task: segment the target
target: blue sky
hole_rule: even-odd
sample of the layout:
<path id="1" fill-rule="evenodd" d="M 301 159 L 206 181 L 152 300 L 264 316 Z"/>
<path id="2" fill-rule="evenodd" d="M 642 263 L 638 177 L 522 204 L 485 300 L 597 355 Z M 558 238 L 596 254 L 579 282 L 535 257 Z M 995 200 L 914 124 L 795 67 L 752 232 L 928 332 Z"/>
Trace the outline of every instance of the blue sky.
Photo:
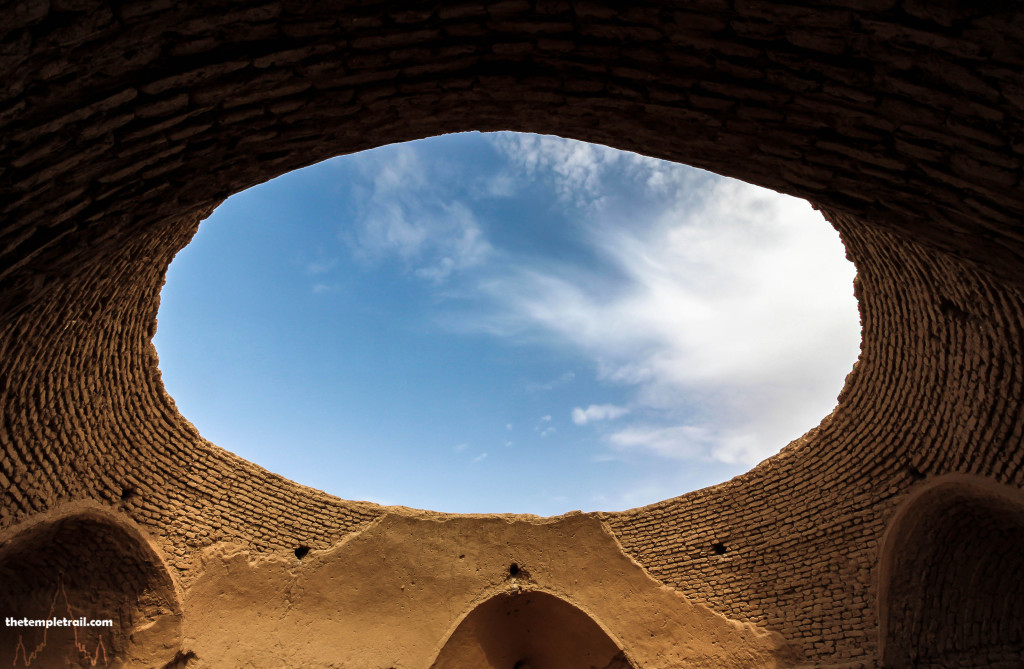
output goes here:
<path id="1" fill-rule="evenodd" d="M 167 391 L 205 438 L 277 473 L 344 498 L 456 512 L 514 512 L 552 515 L 574 509 L 619 511 L 727 480 L 769 456 L 827 416 L 859 351 L 860 327 L 852 287 L 854 273 L 836 233 L 806 202 L 688 167 L 556 137 L 507 133 L 462 133 L 395 145 L 319 163 L 235 195 L 216 210 L 170 266 L 154 338 Z"/>

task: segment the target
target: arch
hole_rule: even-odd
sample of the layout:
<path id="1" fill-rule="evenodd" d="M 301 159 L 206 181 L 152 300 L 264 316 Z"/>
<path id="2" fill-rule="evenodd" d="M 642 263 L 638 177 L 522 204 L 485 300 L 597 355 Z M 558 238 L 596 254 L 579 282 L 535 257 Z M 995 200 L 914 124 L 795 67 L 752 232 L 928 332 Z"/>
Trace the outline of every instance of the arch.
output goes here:
<path id="1" fill-rule="evenodd" d="M 999 485 L 979 477 L 954 475 L 941 477 L 917 490 L 897 511 L 885 537 L 880 565 L 879 608 L 882 665 L 894 669 L 956 667 L 1019 667 L 1024 653 L 1024 584 L 1019 576 L 1024 572 L 1024 493 L 1018 489 Z"/>
<path id="2" fill-rule="evenodd" d="M 196 574 L 201 549 L 219 542 L 241 542 L 257 553 L 292 555 L 297 544 L 323 550 L 391 511 L 341 499 L 284 480 L 204 441 L 165 395 L 151 342 L 164 270 L 207 212 L 231 193 L 328 156 L 455 130 L 519 130 L 557 134 L 683 162 L 809 199 L 828 211 L 858 268 L 864 352 L 833 416 L 781 453 L 727 484 L 602 519 L 627 553 L 659 581 L 729 616 L 777 630 L 811 661 L 829 665 L 874 661 L 877 587 L 870 578 L 893 498 L 928 476 L 963 470 L 1023 487 L 1024 384 L 1022 380 L 1024 164 L 1024 13 L 1016 2 L 827 1 L 758 3 L 721 0 L 644 4 L 535 0 L 471 3 L 122 2 L 72 2 L 9 3 L 0 15 L 0 64 L 7 75 L 0 99 L 0 527 L 9 527 L 72 498 L 119 504 L 127 516 L 161 536 L 183 578 Z M 724 540 L 729 557 L 715 557 L 710 547 Z"/>
<path id="3" fill-rule="evenodd" d="M 49 514 L 5 533 L 0 543 L 0 618 L 112 620 L 111 627 L 6 627 L 0 643 L 0 660 L 9 666 L 112 666 L 120 662 L 138 666 L 166 666 L 177 658 L 181 643 L 181 608 L 178 593 L 171 575 L 144 535 L 127 519 L 99 509 L 78 507 Z"/>
<path id="4" fill-rule="evenodd" d="M 486 669 L 634 669 L 624 651 L 597 622 L 580 609 L 560 597 L 537 590 L 498 593 L 472 609 L 461 621 L 446 641 L 432 665 L 432 669 L 457 669 L 466 667 Z"/>

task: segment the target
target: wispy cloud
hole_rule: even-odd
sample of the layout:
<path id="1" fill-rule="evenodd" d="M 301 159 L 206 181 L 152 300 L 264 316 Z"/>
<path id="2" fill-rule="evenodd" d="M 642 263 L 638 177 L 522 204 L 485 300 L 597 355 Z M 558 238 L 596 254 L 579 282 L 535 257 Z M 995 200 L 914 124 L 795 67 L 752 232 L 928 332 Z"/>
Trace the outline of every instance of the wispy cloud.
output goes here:
<path id="1" fill-rule="evenodd" d="M 575 424 L 580 426 L 585 425 L 590 422 L 616 419 L 628 413 L 629 409 L 625 407 L 608 404 L 598 405 L 593 404 L 584 409 L 577 407 L 572 410 L 572 419 Z"/>
<path id="2" fill-rule="evenodd" d="M 624 429 L 609 436 L 609 442 L 615 447 L 622 450 L 643 449 L 664 457 L 676 459 L 692 459 L 702 456 L 713 444 L 712 433 L 705 428 L 682 425 L 673 427 L 656 428 L 637 426 Z"/>
<path id="3" fill-rule="evenodd" d="M 415 277 L 441 285 L 464 311 L 454 316 L 456 330 L 567 348 L 590 359 L 602 382 L 630 389 L 629 407 L 598 403 L 571 411 L 576 425 L 594 424 L 613 453 L 752 464 L 770 455 L 827 416 L 860 348 L 857 309 L 852 292 L 853 268 L 845 259 L 837 235 L 806 202 L 676 164 L 555 137 L 501 133 L 489 136 L 494 147 L 508 158 L 514 169 L 492 176 L 453 172 L 447 181 L 475 184 L 475 195 L 446 190 L 425 177 L 450 168 L 432 158 L 428 165 L 414 147 L 396 147 L 367 166 L 353 233 L 353 245 L 365 258 L 398 258 Z M 531 256 L 492 246 L 479 217 L 484 199 L 511 195 L 534 179 L 554 188 L 569 223 L 580 231 L 588 259 Z M 575 374 L 570 371 L 557 378 L 527 385 L 527 392 L 547 391 L 574 381 Z M 551 435 L 550 416 L 543 417 L 534 432 Z"/>
<path id="4" fill-rule="evenodd" d="M 582 225 L 587 242 L 604 266 L 596 268 L 577 263 L 525 260 L 490 274 L 478 284 L 492 309 L 469 320 L 481 331 L 508 338 L 565 344 L 591 356 L 603 380 L 635 388 L 635 409 L 630 426 L 606 435 L 613 448 L 674 458 L 710 458 L 723 462 L 754 464 L 810 428 L 829 412 L 859 350 L 857 311 L 852 291 L 853 267 L 845 261 L 837 235 L 807 203 L 746 184 L 672 164 L 550 137 L 506 136 L 495 141 L 524 169 L 555 180 L 563 193 L 588 200 L 587 218 Z M 572 416 L 578 425 L 597 419 L 602 410 L 577 409 Z M 629 207 L 638 192 L 654 203 L 639 213 Z"/>
<path id="5" fill-rule="evenodd" d="M 400 260 L 416 276 L 435 283 L 443 283 L 453 274 L 482 264 L 492 251 L 472 208 L 452 192 L 437 189 L 437 184 L 446 182 L 438 178 L 426 179 L 429 173 L 445 169 L 435 160 L 425 164 L 415 146 L 398 146 L 377 154 L 362 163 L 363 183 L 354 188 L 357 202 L 354 225 L 347 237 L 358 257 L 372 262 L 391 257 Z M 446 183 L 458 183 L 458 178 L 451 178 Z"/>
<path id="6" fill-rule="evenodd" d="M 540 437 L 546 437 L 556 432 L 556 428 L 551 424 L 553 420 L 551 414 L 541 416 L 536 426 L 533 428 L 535 432 L 538 432 Z"/>
<path id="7" fill-rule="evenodd" d="M 545 178 L 549 175 L 554 177 L 552 182 L 561 198 L 577 207 L 588 209 L 600 204 L 605 192 L 604 175 L 610 170 L 623 167 L 623 163 L 632 161 L 634 155 L 599 145 L 565 140 L 557 137 L 531 134 L 498 133 L 491 136 L 493 144 L 506 155 L 527 178 L 536 178 L 541 172 Z"/>

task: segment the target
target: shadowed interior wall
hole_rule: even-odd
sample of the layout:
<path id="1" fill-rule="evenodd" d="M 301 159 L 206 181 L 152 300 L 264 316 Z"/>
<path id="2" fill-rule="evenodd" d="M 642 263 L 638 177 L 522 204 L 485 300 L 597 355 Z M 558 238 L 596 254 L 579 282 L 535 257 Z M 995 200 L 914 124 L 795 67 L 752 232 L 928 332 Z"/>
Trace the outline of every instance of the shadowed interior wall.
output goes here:
<path id="1" fill-rule="evenodd" d="M 396 2 L 101 2 L 53 0 L 49 3 L 0 2 L 0 266 L 0 530 L 77 499 L 103 505 L 144 527 L 185 587 L 199 576 L 202 550 L 224 541 L 242 545 L 254 554 L 291 556 L 298 545 L 324 550 L 390 512 L 384 507 L 341 500 L 286 480 L 202 440 L 163 390 L 152 340 L 163 272 L 203 218 L 229 194 L 318 160 L 371 147 L 450 131 L 507 129 L 557 134 L 703 167 L 810 200 L 825 209 L 857 266 L 863 351 L 833 414 L 778 455 L 732 481 L 636 510 L 599 515 L 627 553 L 664 584 L 726 616 L 780 633 L 813 665 L 878 666 L 878 568 L 882 539 L 896 508 L 919 482 L 950 473 L 973 474 L 1019 490 L 1024 485 L 1022 340 L 1024 103 L 1024 16 L 1014 2 L 957 3 L 886 0 L 757 3 L 734 0 L 634 3 L 509 0 L 487 4 Z M 995 509 L 973 506 L 972 524 Z"/>
<path id="2" fill-rule="evenodd" d="M 16 667 L 103 666 L 119 662 L 134 662 L 141 666 L 163 666 L 174 659 L 180 648 L 181 611 L 172 580 L 156 554 L 146 545 L 134 528 L 106 513 L 86 510 L 32 523 L 30 527 L 1 535 L 0 557 L 0 618 L 113 620 L 112 627 L 0 627 L 0 658 Z"/>
<path id="3" fill-rule="evenodd" d="M 505 669 L 632 669 L 632 665 L 624 658 L 621 650 L 596 623 L 580 610 L 558 598 L 542 592 L 526 592 L 516 594 L 502 593 L 482 603 L 467 616 L 449 639 L 431 669 L 457 669 L 467 667 Z"/>
<path id="4" fill-rule="evenodd" d="M 936 668 L 954 666 L 1019 667 L 1024 656 L 1024 588 L 1020 576 L 1024 571 L 1024 497 L 1015 489 L 1001 489 L 964 476 L 929 487 L 907 503 L 888 534 L 881 576 L 884 581 L 880 607 L 883 618 L 885 667 Z"/>

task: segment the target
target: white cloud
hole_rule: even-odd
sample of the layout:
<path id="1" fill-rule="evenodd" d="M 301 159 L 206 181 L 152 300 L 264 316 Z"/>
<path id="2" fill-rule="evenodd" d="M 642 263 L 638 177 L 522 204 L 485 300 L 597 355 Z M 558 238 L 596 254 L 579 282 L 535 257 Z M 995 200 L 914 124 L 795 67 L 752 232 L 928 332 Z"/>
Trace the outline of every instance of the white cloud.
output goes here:
<path id="1" fill-rule="evenodd" d="M 450 181 L 474 183 L 472 198 L 507 197 L 532 178 L 552 185 L 596 264 L 515 254 L 493 249 L 471 205 L 425 178 L 448 167 L 408 146 L 396 147 L 369 164 L 353 231 L 356 248 L 368 259 L 395 258 L 403 262 L 414 276 L 446 287 L 459 304 L 483 304 L 483 310 L 464 313 L 456 329 L 564 347 L 590 358 L 603 381 L 630 388 L 629 411 L 618 405 L 577 406 L 571 414 L 576 425 L 596 423 L 615 452 L 755 464 L 807 430 L 829 413 L 859 350 L 859 326 L 852 286 L 854 270 L 846 260 L 837 235 L 806 202 L 676 164 L 555 137 L 498 133 L 489 138 L 516 168 L 494 177 L 449 173 Z M 569 372 L 546 382 L 527 384 L 527 392 L 545 391 L 573 382 L 575 374 Z M 543 416 L 534 431 L 549 435 L 551 416 Z M 454 275 L 472 276 L 468 283 L 451 284 Z M 620 419 L 614 432 L 603 422 Z"/>
<path id="2" fill-rule="evenodd" d="M 454 273 L 478 266 L 486 260 L 492 251 L 473 210 L 465 203 L 449 193 L 437 190 L 435 182 L 444 182 L 439 178 L 427 180 L 425 174 L 446 169 L 436 159 L 426 164 L 414 146 L 399 146 L 371 155 L 361 163 L 365 185 L 353 187 L 357 202 L 354 225 L 346 235 L 357 257 L 372 262 L 387 258 L 396 258 L 405 264 L 417 277 L 436 283 L 443 283 Z M 457 177 L 452 177 L 448 183 L 458 183 Z"/>
<path id="3" fill-rule="evenodd" d="M 478 283 L 492 310 L 472 317 L 472 328 L 500 336 L 562 345 L 590 356 L 604 381 L 634 387 L 632 425 L 607 437 L 615 448 L 674 458 L 706 457 L 722 462 L 755 464 L 817 424 L 830 411 L 860 348 L 859 322 L 852 286 L 854 268 L 847 262 L 836 232 L 804 201 L 673 164 L 548 137 L 509 136 L 495 140 L 526 172 L 546 169 L 562 190 L 586 198 L 591 206 L 582 224 L 589 246 L 605 265 L 599 270 L 567 261 L 519 261 Z M 655 204 L 639 204 L 638 192 Z M 594 420 L 580 408 L 580 420 Z"/>
<path id="4" fill-rule="evenodd" d="M 580 207 L 590 207 L 600 203 L 604 190 L 603 177 L 608 170 L 630 160 L 633 155 L 600 145 L 565 140 L 559 137 L 529 134 L 498 133 L 490 136 L 494 145 L 501 151 L 523 172 L 529 177 L 535 177 L 538 172 L 551 172 L 555 178 L 553 182 L 561 199 Z"/>
<path id="5" fill-rule="evenodd" d="M 543 415 L 540 420 L 544 422 L 549 422 L 553 419 L 551 415 Z"/>
<path id="6" fill-rule="evenodd" d="M 575 424 L 582 426 L 589 422 L 615 419 L 629 413 L 629 409 L 625 407 L 610 404 L 594 405 L 593 404 L 584 409 L 577 407 L 573 409 L 572 415 L 572 419 Z"/>
<path id="7" fill-rule="evenodd" d="M 486 452 L 482 453 L 481 453 L 473 458 L 472 459 L 472 463 L 477 463 L 482 461 L 487 457 L 487 453 Z"/>
<path id="8" fill-rule="evenodd" d="M 661 428 L 632 427 L 617 432 L 609 436 L 608 440 L 615 447 L 622 450 L 643 449 L 664 457 L 676 459 L 690 459 L 698 457 L 706 451 L 713 435 L 706 428 L 684 425 Z"/>

